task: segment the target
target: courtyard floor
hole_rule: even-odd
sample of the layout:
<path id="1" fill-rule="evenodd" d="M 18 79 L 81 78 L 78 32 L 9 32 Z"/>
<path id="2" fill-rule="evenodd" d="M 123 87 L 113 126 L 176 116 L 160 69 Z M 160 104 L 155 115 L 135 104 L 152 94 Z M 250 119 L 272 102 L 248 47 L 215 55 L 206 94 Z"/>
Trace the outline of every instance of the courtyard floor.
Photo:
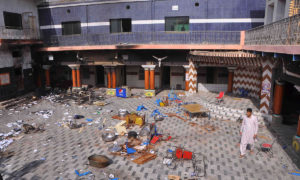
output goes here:
<path id="1" fill-rule="evenodd" d="M 153 98 L 147 98 L 140 96 L 138 90 L 135 96 L 128 98 L 106 97 L 105 102 L 109 103 L 102 107 L 87 104 L 77 105 L 74 98 L 62 98 L 58 95 L 50 95 L 38 100 L 7 109 L 1 110 L 0 123 L 0 133 L 14 132 L 13 129 L 17 127 L 17 120 L 21 124 L 27 123 L 32 125 L 43 124 L 46 131 L 27 134 L 21 133 L 13 137 L 14 141 L 6 148 L 4 152 L 12 152 L 12 157 L 1 157 L 0 162 L 0 172 L 5 179 L 28 180 L 54 180 L 66 180 L 83 179 L 108 180 L 110 173 L 121 180 L 132 180 L 136 179 L 147 180 L 167 180 L 169 175 L 176 175 L 184 179 L 207 179 L 212 180 L 216 179 L 229 180 L 253 179 L 257 180 L 261 179 L 280 180 L 298 179 L 299 177 L 289 174 L 298 169 L 287 154 L 281 144 L 276 141 L 273 146 L 273 158 L 261 152 L 257 155 L 259 144 L 264 143 L 272 143 L 275 138 L 263 120 L 257 108 L 257 102 L 245 98 L 225 97 L 225 103 L 219 105 L 215 103 L 216 94 L 204 92 L 181 98 L 185 102 L 196 102 L 208 108 L 211 112 L 211 120 L 207 117 L 199 118 L 193 118 L 187 122 L 177 117 L 167 117 L 162 121 L 156 122 L 158 133 L 173 136 L 169 141 L 163 141 L 156 143 L 153 150 L 157 158 L 139 166 L 132 161 L 138 156 L 116 156 L 109 153 L 108 149 L 114 142 L 104 142 L 101 137 L 103 121 L 106 127 L 115 126 L 121 120 L 112 119 L 112 115 L 117 115 L 119 109 L 125 109 L 133 113 L 139 105 L 143 105 L 148 109 L 141 112 L 146 114 L 147 123 L 155 122 L 150 115 L 156 108 L 162 113 L 176 113 L 179 117 L 184 117 L 182 109 L 175 103 L 166 107 L 158 107 L 154 101 L 159 97 L 167 95 L 166 91 Z M 236 120 L 244 113 L 247 107 L 252 107 L 255 115 L 259 116 L 260 126 L 254 155 L 247 154 L 245 159 L 239 159 L 239 144 L 240 137 L 239 133 L 240 123 Z M 206 168 L 201 168 L 201 173 L 206 172 L 206 177 L 195 177 L 195 169 L 191 160 L 182 160 L 176 161 L 177 168 L 171 168 L 162 163 L 168 150 L 175 147 L 182 147 L 187 150 L 206 159 Z M 108 167 L 101 169 L 88 166 L 88 157 L 94 154 L 105 155 L 114 161 Z M 76 121 L 80 123 L 85 122 L 86 126 L 80 129 L 70 129 L 62 125 L 65 121 L 72 120 L 75 114 L 84 115 L 83 119 Z M 201 128 L 207 124 L 215 126 L 215 130 L 207 131 Z M 126 140 L 126 136 L 119 136 L 115 141 L 122 145 Z M 76 169 L 81 173 L 91 171 L 89 175 L 79 177 L 75 172 Z M 135 126 L 131 130 L 140 131 L 141 127 Z M 105 88 L 94 94 L 103 94 Z M 86 122 L 86 117 L 93 120 L 90 122 Z M 42 114 L 45 109 L 49 115 Z"/>

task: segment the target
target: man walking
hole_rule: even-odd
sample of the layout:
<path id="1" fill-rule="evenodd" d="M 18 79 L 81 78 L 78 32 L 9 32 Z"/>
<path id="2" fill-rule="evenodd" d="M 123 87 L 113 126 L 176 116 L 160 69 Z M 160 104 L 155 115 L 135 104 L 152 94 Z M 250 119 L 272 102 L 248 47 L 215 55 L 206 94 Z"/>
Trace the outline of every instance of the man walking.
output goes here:
<path id="1" fill-rule="evenodd" d="M 240 151 L 240 158 L 241 158 L 245 157 L 247 145 L 250 144 L 251 148 L 250 153 L 253 153 L 254 141 L 257 136 L 258 126 L 258 121 L 256 116 L 252 115 L 252 110 L 253 109 L 249 108 L 247 110 L 246 116 L 243 117 L 243 120 L 240 132 L 241 136 Z"/>

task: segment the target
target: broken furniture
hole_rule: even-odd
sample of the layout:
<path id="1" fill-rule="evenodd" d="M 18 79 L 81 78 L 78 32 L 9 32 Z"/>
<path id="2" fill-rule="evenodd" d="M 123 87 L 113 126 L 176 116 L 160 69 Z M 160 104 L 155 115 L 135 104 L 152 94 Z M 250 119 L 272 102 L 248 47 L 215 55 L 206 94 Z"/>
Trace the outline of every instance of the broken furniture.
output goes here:
<path id="1" fill-rule="evenodd" d="M 223 100 L 224 96 L 224 92 L 222 91 L 220 92 L 218 97 L 216 97 L 218 105 L 219 104 L 222 102 L 224 102 L 224 98 Z"/>
<path id="2" fill-rule="evenodd" d="M 209 121 L 210 119 L 210 111 L 206 108 L 199 104 L 186 104 L 188 105 L 184 105 L 180 106 L 184 109 L 184 111 L 188 113 L 188 114 L 191 121 L 191 117 L 196 114 L 199 114 L 204 115 L 202 114 L 207 113 L 208 115 Z"/>
<path id="3" fill-rule="evenodd" d="M 276 140 L 275 138 L 271 144 L 266 143 L 262 143 L 260 146 L 256 155 L 260 154 L 262 152 L 266 154 L 269 158 L 272 158 L 273 156 L 273 150 L 272 152 L 273 145 L 276 141 Z"/>
<path id="4" fill-rule="evenodd" d="M 126 115 L 126 119 L 125 122 L 126 120 L 126 125 L 129 126 L 132 124 L 135 124 L 140 126 L 140 127 L 144 125 L 145 123 L 145 114 L 144 116 L 140 116 L 135 113 L 130 113 L 132 114 Z"/>

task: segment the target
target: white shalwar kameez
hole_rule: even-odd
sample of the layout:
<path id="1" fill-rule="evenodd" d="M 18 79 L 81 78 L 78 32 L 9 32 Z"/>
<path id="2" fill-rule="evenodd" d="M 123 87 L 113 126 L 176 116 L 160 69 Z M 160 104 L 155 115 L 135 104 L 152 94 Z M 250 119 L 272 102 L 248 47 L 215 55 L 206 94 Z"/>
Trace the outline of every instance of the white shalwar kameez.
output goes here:
<path id="1" fill-rule="evenodd" d="M 250 144 L 251 148 L 252 149 L 253 149 L 254 141 L 254 135 L 257 134 L 258 128 L 258 122 L 257 117 L 256 117 L 252 115 L 249 117 L 247 117 L 246 114 L 243 118 L 243 120 L 241 128 L 242 135 L 241 139 L 240 148 L 241 155 L 245 155 L 247 146 L 247 144 Z"/>

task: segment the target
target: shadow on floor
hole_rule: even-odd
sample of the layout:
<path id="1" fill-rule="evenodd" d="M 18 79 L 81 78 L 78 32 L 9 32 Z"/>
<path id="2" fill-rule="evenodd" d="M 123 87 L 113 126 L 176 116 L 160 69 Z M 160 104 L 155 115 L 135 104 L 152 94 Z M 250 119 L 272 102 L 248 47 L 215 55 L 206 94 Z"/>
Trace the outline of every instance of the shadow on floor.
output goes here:
<path id="1" fill-rule="evenodd" d="M 15 171 L 8 175 L 10 176 L 5 180 L 12 180 L 16 179 L 20 180 L 24 180 L 26 179 L 21 177 L 27 174 L 32 171 L 38 167 L 45 162 L 42 160 L 36 160 L 34 161 L 33 161 L 24 165 L 23 167 Z M 40 179 L 39 177 L 35 176 L 31 179 L 36 179 L 34 180 Z"/>

